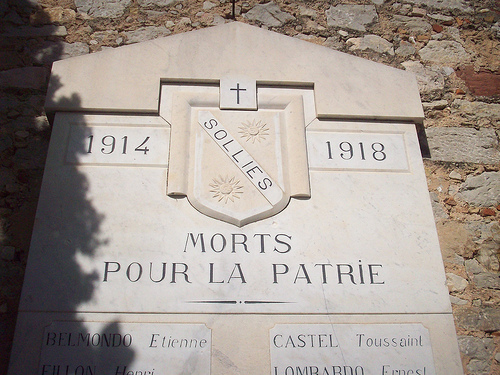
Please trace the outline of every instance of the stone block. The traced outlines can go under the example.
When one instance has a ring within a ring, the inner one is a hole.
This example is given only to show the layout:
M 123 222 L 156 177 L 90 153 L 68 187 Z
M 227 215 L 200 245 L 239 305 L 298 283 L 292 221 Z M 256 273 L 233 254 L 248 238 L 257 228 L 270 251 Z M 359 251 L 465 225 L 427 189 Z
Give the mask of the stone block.
M 469 6 L 468 2 L 464 0 L 408 0 L 408 3 L 420 6 L 424 6 L 428 8 L 440 10 L 456 10 L 461 12 L 470 13 L 474 11 L 473 7 Z
M 500 95 L 500 72 L 493 72 L 482 70 L 476 72 L 473 66 L 465 66 L 457 70 L 457 76 L 464 80 L 467 86 L 471 91 L 474 95 L 481 96 L 491 96 Z
M 459 276 L 452 273 L 447 273 L 446 275 L 447 281 L 447 285 L 450 292 L 463 292 L 468 285 L 469 284 L 467 280 Z
M 500 310 L 493 307 L 479 308 L 481 307 L 462 307 L 456 309 L 454 315 L 457 320 L 458 326 L 465 329 L 475 331 L 494 332 L 500 330 Z
M 137 43 L 165 36 L 171 34 L 171 30 L 168 29 L 164 26 L 149 26 L 145 27 L 139 28 L 133 31 L 128 31 L 123 33 L 126 39 L 124 44 L 130 44 Z
M 484 206 L 486 207 L 499 205 L 500 199 L 500 172 L 485 172 L 476 176 L 468 176 L 465 182 L 461 185 L 460 190 L 457 196 L 471 205 L 476 206 Z
M 427 21 L 422 18 L 409 17 L 401 15 L 395 15 L 392 19 L 392 23 L 398 28 L 406 30 L 409 34 L 414 36 L 421 35 L 426 35 L 431 33 L 432 27 Z
M 39 27 L 24 26 L 13 28 L 7 28 L 4 35 L 8 37 L 20 37 L 27 38 L 36 37 L 59 36 L 67 36 L 67 31 L 65 26 L 46 25 Z
M 469 53 L 464 48 L 460 43 L 453 41 L 442 41 L 432 40 L 427 43 L 427 45 L 418 52 L 422 61 L 442 65 L 454 67 L 464 64 L 470 61 L 471 57 Z
M 26 67 L 24 68 L 17 68 L 4 71 L 0 71 L 0 86 L 5 87 L 12 87 L 24 89 L 34 89 L 41 90 L 46 86 L 47 82 L 47 76 L 45 68 L 37 67 Z
M 444 75 L 441 70 L 436 68 L 430 67 L 431 68 L 426 67 L 419 62 L 410 60 L 402 63 L 403 66 L 406 70 L 415 74 L 418 82 L 419 90 L 422 95 L 429 95 L 444 89 Z
M 49 64 L 54 61 L 61 60 L 72 57 L 88 54 L 90 50 L 88 45 L 86 43 L 78 42 L 73 43 L 44 41 L 34 54 L 34 59 L 37 63 L 42 64 Z
M 277 27 L 282 26 L 285 22 L 290 21 L 296 19 L 291 15 L 282 11 L 277 4 L 271 1 L 271 2 L 264 4 L 259 4 L 254 7 L 244 14 L 244 17 L 252 21 L 257 21 L 268 27 Z
M 336 6 L 331 6 L 325 12 L 327 19 L 327 25 L 332 27 L 345 28 L 351 30 L 362 32 L 366 32 L 366 28 L 378 21 L 378 15 L 374 5 L 338 5 Z
M 494 340 L 490 338 L 481 338 L 470 336 L 459 336 L 458 340 L 460 351 L 467 356 L 472 359 L 472 358 L 482 360 L 489 360 L 492 353 L 493 353 L 495 346 Z
M 500 152 L 497 135 L 494 129 L 480 129 L 460 127 L 435 127 L 426 129 L 426 133 L 431 153 L 431 158 L 434 160 L 458 162 L 485 163 L 493 164 L 500 162 Z
M 347 44 L 351 44 L 350 50 L 354 51 L 359 50 L 359 51 L 370 50 L 374 51 L 378 53 L 386 53 L 390 55 L 394 55 L 394 49 L 392 43 L 376 35 L 365 35 L 364 37 L 356 38 L 351 38 L 347 40 Z
M 132 0 L 116 0 L 112 1 L 102 0 L 75 0 L 75 5 L 78 12 L 82 13 L 86 13 L 92 17 L 101 18 L 117 18 L 123 15 L 125 8 L 129 6 Z

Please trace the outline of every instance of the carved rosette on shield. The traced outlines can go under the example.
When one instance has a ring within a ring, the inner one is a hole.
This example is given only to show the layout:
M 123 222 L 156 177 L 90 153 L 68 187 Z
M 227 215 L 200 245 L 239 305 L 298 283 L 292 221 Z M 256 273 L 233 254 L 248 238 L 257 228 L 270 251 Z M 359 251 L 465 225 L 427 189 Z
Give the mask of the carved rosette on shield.
M 160 113 L 171 125 L 170 154 L 167 181 L 167 194 L 171 197 L 186 197 L 194 208 L 207 216 L 233 224 L 239 227 L 274 215 L 286 208 L 291 197 L 310 198 L 309 174 L 306 150 L 305 128 L 315 117 L 312 89 L 257 87 L 256 82 L 242 77 L 221 79 L 220 87 L 205 85 L 186 84 L 166 85 L 162 86 L 162 105 L 178 109 L 174 112 L 166 110 Z

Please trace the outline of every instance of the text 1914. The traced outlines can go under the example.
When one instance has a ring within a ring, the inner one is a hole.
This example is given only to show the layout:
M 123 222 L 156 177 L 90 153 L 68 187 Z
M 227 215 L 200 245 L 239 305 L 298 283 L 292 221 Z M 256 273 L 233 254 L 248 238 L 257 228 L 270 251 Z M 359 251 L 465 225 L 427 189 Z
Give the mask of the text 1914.
M 111 135 L 106 135 L 101 138 L 99 145 L 94 145 L 94 135 L 90 135 L 87 137 L 88 143 L 86 150 L 87 154 L 94 152 L 94 147 L 99 149 L 101 153 L 106 155 L 114 153 L 116 151 L 122 154 L 127 154 L 130 150 L 128 147 L 128 136 L 124 136 L 117 141 L 116 137 Z M 145 156 L 149 150 L 147 143 L 150 138 L 148 135 L 142 142 L 133 149 L 134 152 L 142 152 Z

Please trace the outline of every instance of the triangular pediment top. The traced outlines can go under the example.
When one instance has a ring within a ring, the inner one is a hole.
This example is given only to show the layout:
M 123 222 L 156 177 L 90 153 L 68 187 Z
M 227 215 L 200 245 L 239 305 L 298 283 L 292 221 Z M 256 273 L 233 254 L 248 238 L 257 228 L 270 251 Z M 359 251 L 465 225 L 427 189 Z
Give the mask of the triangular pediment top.
M 63 111 L 111 111 L 157 113 L 161 82 L 170 80 L 209 81 L 217 82 L 227 74 L 245 74 L 260 83 L 285 84 L 302 84 L 314 86 L 318 117 L 391 119 L 421 121 L 423 115 L 416 80 L 410 73 L 304 41 L 238 22 L 231 23 L 184 33 L 60 61 L 54 63 L 46 106 L 48 112 Z

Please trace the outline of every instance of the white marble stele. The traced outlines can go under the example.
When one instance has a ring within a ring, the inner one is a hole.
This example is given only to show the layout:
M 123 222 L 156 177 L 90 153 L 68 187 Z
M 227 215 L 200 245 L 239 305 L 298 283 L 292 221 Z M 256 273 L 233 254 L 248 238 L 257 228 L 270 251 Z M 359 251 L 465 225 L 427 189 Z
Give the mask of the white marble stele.
M 238 23 L 174 36 L 98 54 L 70 59 L 54 64 L 47 110 L 56 114 L 32 240 L 9 374 L 78 375 L 238 374 L 446 375 L 462 373 L 444 273 L 416 131 L 423 116 L 414 77 L 407 73 Z

